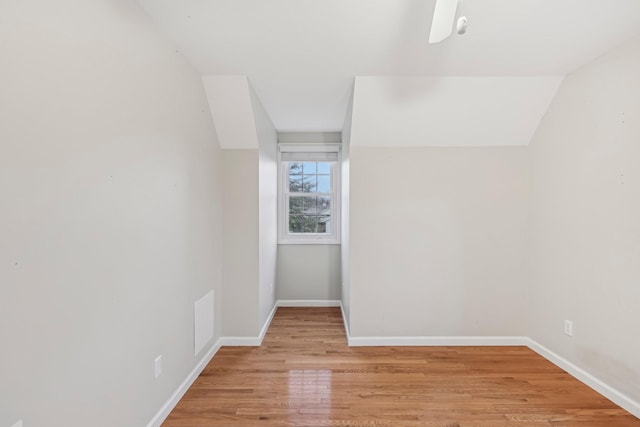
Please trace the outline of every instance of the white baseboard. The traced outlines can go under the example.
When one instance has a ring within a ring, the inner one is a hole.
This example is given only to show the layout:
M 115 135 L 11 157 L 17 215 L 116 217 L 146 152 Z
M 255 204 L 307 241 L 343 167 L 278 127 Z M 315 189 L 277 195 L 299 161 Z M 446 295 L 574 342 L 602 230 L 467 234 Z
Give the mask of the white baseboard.
M 339 307 L 341 302 L 338 300 L 277 300 L 277 307 Z
M 230 336 L 232 337 L 222 337 L 222 346 L 259 346 L 261 342 L 259 337 L 236 337 Z
M 222 346 L 260 346 L 278 308 L 278 303 L 276 302 L 261 329 L 259 336 L 255 337 L 235 337 L 231 336 L 222 338 Z
M 189 388 L 222 346 L 260 346 L 275 314 L 278 306 L 276 302 L 262 328 L 258 337 L 222 337 L 213 346 L 190 373 L 147 425 L 147 427 L 159 427 L 174 408 Z
M 386 337 L 355 337 L 351 336 L 349 339 L 349 346 L 526 346 L 529 340 L 525 337 L 511 336 L 475 336 L 467 337 L 463 336 L 439 337 L 424 336 Z
M 159 427 L 164 421 L 180 400 L 195 381 L 207 365 L 222 346 L 222 337 L 211 347 L 189 374 L 186 379 L 182 382 L 147 425 L 147 427 Z
M 607 398 L 640 419 L 640 402 L 636 401 L 597 378 L 590 374 L 586 371 L 528 337 L 528 342 L 527 346 L 532 350 L 551 362 L 594 390 Z
M 349 346 L 526 346 L 568 373 L 577 379 L 635 416 L 640 418 L 640 402 L 634 400 L 625 394 L 614 388 L 545 347 L 531 339 L 527 337 L 510 336 L 466 337 L 352 337 L 347 330 L 347 337 Z
M 255 337 L 238 337 L 228 336 L 222 338 L 222 345 L 229 346 L 260 346 L 277 310 L 278 307 L 340 307 L 340 300 L 277 300 L 268 317 L 261 329 L 259 336 Z
M 278 307 L 278 302 L 276 301 L 260 332 L 259 336 L 259 340 L 260 344 L 257 345 L 261 344 L 271 323 L 276 312 Z
M 224 337 L 219 339 L 205 355 L 147 425 L 147 427 L 159 427 L 213 357 L 222 346 L 260 346 L 276 312 L 278 307 L 340 307 L 342 313 L 348 345 L 353 346 L 526 346 L 610 400 L 640 419 L 640 402 L 636 401 L 528 337 L 510 336 L 475 336 L 467 337 L 461 336 L 445 337 L 413 336 L 397 337 L 351 337 L 342 302 L 338 300 L 278 300 L 275 304 L 260 332 L 259 337 Z
M 349 328 L 349 324 L 347 320 L 345 311 L 341 300 L 339 305 L 341 310 L 345 332 L 347 340 L 348 346 L 352 346 Z

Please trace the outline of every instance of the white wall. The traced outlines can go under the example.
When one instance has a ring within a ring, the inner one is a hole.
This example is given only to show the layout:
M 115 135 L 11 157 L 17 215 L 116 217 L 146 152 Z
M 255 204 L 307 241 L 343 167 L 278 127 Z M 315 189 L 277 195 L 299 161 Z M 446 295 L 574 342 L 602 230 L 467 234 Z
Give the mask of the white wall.
M 522 295 L 523 270 L 527 261 L 527 248 L 529 165 L 526 148 L 365 148 L 352 145 L 350 157 L 351 193 L 350 209 L 351 259 L 350 290 L 350 331 L 353 336 L 498 336 L 521 335 L 525 327 L 523 311 L 526 303 Z
M 251 106 L 251 119 L 255 132 L 248 135 L 250 142 L 235 142 L 239 146 L 258 146 L 258 149 L 224 149 L 224 202 L 223 309 L 224 335 L 234 337 L 257 337 L 275 303 L 275 293 L 277 246 L 277 134 L 266 112 L 245 78 L 246 90 L 241 91 Z M 224 100 L 217 99 L 209 92 L 209 104 L 224 104 Z M 223 120 L 227 122 L 230 118 L 225 116 Z M 247 120 L 244 113 L 242 120 Z
M 277 239 L 277 133 L 269 117 L 255 93 L 251 89 L 251 99 L 259 145 L 258 174 L 258 193 L 259 200 L 258 204 L 259 226 L 259 325 L 264 325 L 275 304 L 276 269 L 278 248 Z
M 341 264 L 340 245 L 309 245 L 281 244 L 278 249 L 276 294 L 278 299 L 297 300 L 333 300 L 340 299 L 340 284 Z M 340 143 L 342 135 L 338 132 L 279 132 L 278 141 L 284 143 Z
M 350 159 L 353 103 L 353 94 L 352 92 L 348 106 L 341 137 L 342 141 L 341 172 L 341 194 L 342 198 L 341 205 L 341 268 L 341 299 L 344 312 L 345 328 L 349 332 L 350 316 L 350 252 L 351 250 L 350 239 Z
M 298 245 L 284 244 L 279 246 L 278 255 L 277 290 L 277 298 L 283 300 L 340 300 L 340 245 Z
M 0 425 L 9 426 L 22 417 L 25 426 L 144 426 L 195 366 L 193 334 L 194 301 L 213 288 L 216 294 L 215 338 L 220 337 L 221 224 L 220 152 L 199 75 L 150 23 L 134 2 L 96 0 L 10 1 L 0 3 L 0 219 Z M 163 355 L 163 375 L 154 381 L 154 357 Z
M 640 38 L 635 40 L 577 71 L 566 78 L 532 142 L 533 183 L 532 190 L 532 234 L 533 284 L 531 288 L 532 316 L 529 331 L 531 337 L 583 369 L 640 402 L 640 343 L 638 339 L 640 288 L 640 100 Z M 574 335 L 571 339 L 563 334 L 564 319 L 573 320 Z
M 259 281 L 260 277 L 259 264 L 259 166 L 259 150 L 224 150 L 223 152 L 223 179 L 224 183 L 223 220 L 223 299 L 224 303 L 222 307 L 224 336 L 234 336 L 257 337 L 259 329 Z

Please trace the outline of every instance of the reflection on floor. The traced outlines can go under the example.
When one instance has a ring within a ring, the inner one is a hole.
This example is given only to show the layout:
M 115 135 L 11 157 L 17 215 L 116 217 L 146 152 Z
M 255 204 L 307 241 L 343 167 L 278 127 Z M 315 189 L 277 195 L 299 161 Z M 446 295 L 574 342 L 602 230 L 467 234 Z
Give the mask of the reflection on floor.
M 223 347 L 217 354 L 166 420 L 164 426 L 439 426 L 443 427 L 464 426 L 492 427 L 513 426 L 572 426 L 640 427 L 640 421 L 527 348 L 519 347 L 347 347 L 340 308 L 279 308 L 261 347 Z

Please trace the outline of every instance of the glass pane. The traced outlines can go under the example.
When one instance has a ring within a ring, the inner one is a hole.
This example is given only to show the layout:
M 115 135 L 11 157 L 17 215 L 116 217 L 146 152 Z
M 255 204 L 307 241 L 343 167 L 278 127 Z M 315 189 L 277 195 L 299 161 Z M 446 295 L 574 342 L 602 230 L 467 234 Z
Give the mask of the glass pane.
M 317 173 L 320 174 L 330 174 L 331 172 L 331 163 L 329 162 L 317 162 Z
M 306 216 L 305 214 L 304 219 L 303 232 L 308 233 L 315 233 L 317 228 L 317 223 L 316 216 Z
M 316 192 L 317 185 L 316 180 L 317 176 L 315 175 L 305 175 L 303 176 L 302 187 L 302 191 L 311 193 Z
M 289 178 L 289 191 L 292 192 L 301 192 L 303 187 L 302 182 L 302 176 L 300 175 L 290 175 Z
M 289 175 L 298 175 L 302 174 L 302 167 L 303 169 L 302 163 L 298 162 L 292 162 L 290 163 L 289 164 Z
M 331 231 L 330 216 L 326 215 L 322 215 L 324 216 L 319 216 L 317 217 L 318 227 L 317 232 L 320 233 L 330 233 Z
M 318 190 L 317 191 L 321 193 L 330 193 L 331 191 L 331 179 L 330 175 L 318 175 L 317 178 L 317 186 Z
M 294 233 L 298 233 L 303 232 L 304 226 L 304 218 L 306 218 L 302 215 L 290 215 L 289 218 L 289 232 Z
M 317 200 L 317 214 L 322 215 L 328 215 L 330 214 L 331 202 L 330 203 L 331 198 L 329 197 L 318 197 Z
M 331 162 L 289 162 L 289 192 L 298 194 L 289 197 L 289 233 L 298 233 L 331 234 L 331 197 L 316 197 L 317 193 L 332 193 Z
M 330 233 L 331 229 L 330 216 L 303 215 L 289 215 L 289 232 L 294 233 Z
M 316 215 L 317 213 L 317 198 L 315 197 L 305 197 L 304 200 L 303 208 L 304 214 L 309 215 Z
M 315 174 L 317 173 L 316 162 L 304 162 L 303 165 L 303 172 L 305 175 L 310 174 Z
M 289 200 L 289 213 L 292 214 L 302 214 L 303 212 L 303 201 L 304 197 L 290 197 Z

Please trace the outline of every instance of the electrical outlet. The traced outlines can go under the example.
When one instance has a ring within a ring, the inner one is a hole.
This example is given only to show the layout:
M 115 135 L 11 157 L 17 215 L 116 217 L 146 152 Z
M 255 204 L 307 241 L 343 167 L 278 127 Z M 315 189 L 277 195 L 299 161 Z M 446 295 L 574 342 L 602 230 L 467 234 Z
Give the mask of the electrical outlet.
M 155 360 L 155 379 L 158 379 L 162 372 L 162 357 L 160 354 Z
M 23 420 L 20 420 L 18 421 L 10 427 L 23 427 Z
M 572 337 L 573 335 L 573 325 L 572 321 L 569 320 L 565 320 L 564 323 L 564 331 L 565 335 Z

